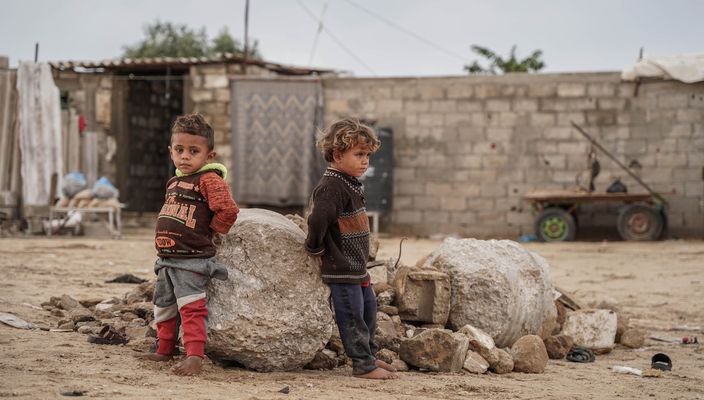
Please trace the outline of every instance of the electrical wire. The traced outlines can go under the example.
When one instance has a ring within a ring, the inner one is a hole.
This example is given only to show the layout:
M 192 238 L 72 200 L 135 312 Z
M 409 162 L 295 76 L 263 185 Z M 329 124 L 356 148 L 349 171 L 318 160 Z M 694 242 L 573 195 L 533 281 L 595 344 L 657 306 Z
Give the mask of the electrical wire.
M 351 5 L 359 9 L 383 22 L 397 30 L 414 38 L 446 54 L 459 59 L 465 62 L 469 61 L 467 57 L 461 55 L 445 48 L 444 47 L 425 38 L 408 29 L 403 27 L 384 17 L 366 8 L 351 0 L 343 0 Z
M 296 0 L 299 6 L 328 34 L 333 41 L 349 55 L 357 61 L 361 65 L 373 75 L 377 75 L 372 68 L 368 66 L 365 62 L 340 41 L 327 27 L 323 25 L 321 21 L 309 10 L 301 0 Z

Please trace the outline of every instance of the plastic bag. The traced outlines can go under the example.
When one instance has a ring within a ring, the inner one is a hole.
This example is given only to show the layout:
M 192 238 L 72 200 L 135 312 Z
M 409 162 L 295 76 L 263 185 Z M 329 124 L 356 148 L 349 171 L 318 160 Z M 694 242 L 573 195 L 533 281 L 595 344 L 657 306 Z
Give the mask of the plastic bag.
M 71 172 L 63 177 L 61 188 L 63 195 L 67 198 L 71 198 L 78 193 L 83 190 L 87 187 L 87 182 L 85 177 L 82 173 L 78 172 Z
M 94 198 L 103 199 L 110 199 L 119 197 L 119 192 L 111 182 L 105 177 L 101 177 L 94 185 L 92 192 Z

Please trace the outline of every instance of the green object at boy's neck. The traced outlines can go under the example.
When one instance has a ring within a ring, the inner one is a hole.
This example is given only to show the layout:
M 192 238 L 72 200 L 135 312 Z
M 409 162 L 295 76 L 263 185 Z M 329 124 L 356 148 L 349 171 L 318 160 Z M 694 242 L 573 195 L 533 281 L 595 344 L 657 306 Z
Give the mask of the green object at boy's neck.
M 218 172 L 221 176 L 224 181 L 227 176 L 227 169 L 223 164 L 219 163 L 208 163 L 195 172 L 189 174 L 185 174 L 178 169 L 176 169 L 176 176 L 179 177 L 188 176 L 200 173 L 205 171 L 212 170 Z

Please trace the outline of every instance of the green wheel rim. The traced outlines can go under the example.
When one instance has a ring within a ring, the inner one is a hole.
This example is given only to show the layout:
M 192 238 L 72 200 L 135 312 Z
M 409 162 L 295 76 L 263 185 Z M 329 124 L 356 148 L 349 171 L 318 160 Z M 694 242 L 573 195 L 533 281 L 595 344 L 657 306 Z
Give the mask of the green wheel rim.
M 567 229 L 568 229 L 566 221 L 562 218 L 555 216 L 545 219 L 542 225 L 542 231 L 545 236 L 551 239 L 559 239 L 563 237 L 567 234 Z

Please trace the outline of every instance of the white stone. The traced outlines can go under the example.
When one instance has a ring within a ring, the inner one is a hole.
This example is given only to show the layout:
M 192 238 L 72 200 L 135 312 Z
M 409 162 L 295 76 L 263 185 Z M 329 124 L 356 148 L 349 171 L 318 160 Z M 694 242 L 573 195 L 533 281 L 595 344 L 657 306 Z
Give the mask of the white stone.
M 258 209 L 242 209 L 235 225 L 224 238 L 218 250 L 218 260 L 227 267 L 230 278 L 226 281 L 213 279 L 208 289 L 209 328 L 206 352 L 213 357 L 233 361 L 252 369 L 260 371 L 291 370 L 302 367 L 312 360 L 318 351 L 322 349 L 331 337 L 334 325 L 328 301 L 329 289 L 321 280 L 317 263 L 304 249 L 305 236 L 302 230 L 284 216 L 270 211 Z
M 467 352 L 467 356 L 463 365 L 463 369 L 469 372 L 477 374 L 482 374 L 486 372 L 489 368 L 489 364 L 482 356 L 477 353 L 470 350 Z
M 549 265 L 542 257 L 509 240 L 480 240 L 447 238 L 441 245 L 425 262 L 424 268 L 432 267 L 447 273 L 451 279 L 452 293 L 448 323 L 454 329 L 458 329 L 468 324 L 481 329 L 493 338 L 497 347 L 510 347 L 521 336 L 539 333 L 544 322 L 556 319 L 556 310 L 552 298 L 553 288 L 549 273 Z
M 599 309 L 583 309 L 568 313 L 563 327 L 562 334 L 572 337 L 576 345 L 593 349 L 610 349 L 614 347 L 617 328 L 617 315 L 613 310 Z

